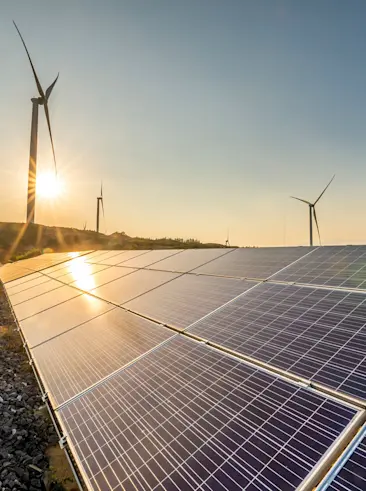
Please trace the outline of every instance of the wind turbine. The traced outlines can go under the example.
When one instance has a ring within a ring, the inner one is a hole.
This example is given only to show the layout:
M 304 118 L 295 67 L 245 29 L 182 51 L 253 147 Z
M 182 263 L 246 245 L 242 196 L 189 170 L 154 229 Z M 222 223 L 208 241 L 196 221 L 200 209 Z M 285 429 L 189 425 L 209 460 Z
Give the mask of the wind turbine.
M 25 42 L 15 22 L 13 21 L 15 27 L 20 37 L 27 54 L 32 70 L 38 91 L 40 97 L 32 98 L 32 117 L 31 130 L 30 153 L 29 161 L 28 182 L 27 207 L 27 223 L 34 223 L 36 196 L 36 178 L 37 166 L 38 114 L 38 106 L 43 105 L 47 122 L 52 149 L 56 176 L 57 174 L 57 170 L 55 153 L 48 107 L 48 100 L 55 85 L 58 79 L 59 73 L 53 83 L 44 92 L 40 83 Z
M 97 197 L 97 211 L 96 226 L 96 230 L 98 234 L 99 232 L 100 214 L 100 204 L 101 204 L 103 215 L 103 220 L 104 218 L 104 211 L 103 192 L 103 187 L 101 182 L 101 188 L 100 195 L 101 196 Z
M 229 229 L 227 229 L 227 238 L 225 242 L 225 246 L 228 247 L 230 247 L 229 238 Z
M 313 224 L 312 220 L 314 215 L 314 217 L 318 233 L 319 241 L 319 242 L 321 246 L 321 241 L 320 234 L 316 212 L 315 207 L 335 177 L 335 175 L 333 175 L 333 176 L 329 182 L 318 197 L 314 203 L 312 203 L 306 200 L 297 197 L 291 196 L 291 198 L 295 199 L 307 204 L 309 207 L 310 230 L 310 246 L 313 246 Z

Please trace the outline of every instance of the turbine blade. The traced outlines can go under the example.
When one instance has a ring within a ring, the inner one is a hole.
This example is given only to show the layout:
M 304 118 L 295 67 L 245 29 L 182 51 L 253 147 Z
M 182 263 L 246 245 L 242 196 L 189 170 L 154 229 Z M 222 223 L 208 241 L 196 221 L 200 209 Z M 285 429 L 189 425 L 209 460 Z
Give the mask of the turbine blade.
M 311 203 L 309 201 L 299 198 L 293 196 L 289 196 L 292 198 L 300 201 L 305 203 L 309 205 L 311 205 Z
M 105 219 L 104 207 L 103 198 L 101 199 L 102 211 L 103 215 L 103 219 Z
M 102 199 L 103 197 L 103 184 L 101 180 L 101 190 L 100 195 Z
M 24 40 L 15 22 L 13 21 L 15 27 L 20 37 L 27 54 L 33 73 L 37 87 L 39 94 L 43 99 L 45 99 L 45 95 L 42 88 L 37 75 L 33 64 L 31 58 Z
M 55 85 L 58 79 L 59 75 L 59 73 L 56 78 L 52 84 L 48 87 L 45 93 L 45 98 L 48 102 L 48 100 Z
M 313 207 L 313 212 L 316 225 L 319 239 L 319 243 L 321 246 L 321 240 L 319 228 L 318 223 L 315 207 Z
M 334 179 L 335 177 L 335 173 L 327 185 L 317 199 L 314 203 L 315 206 L 317 203 L 321 198 Z
M 48 104 L 46 98 L 44 101 L 44 109 L 48 127 L 51 143 L 53 155 L 55 170 L 56 175 L 57 175 L 57 171 L 56 158 L 55 153 L 53 140 L 51 128 L 49 113 L 48 108 Z

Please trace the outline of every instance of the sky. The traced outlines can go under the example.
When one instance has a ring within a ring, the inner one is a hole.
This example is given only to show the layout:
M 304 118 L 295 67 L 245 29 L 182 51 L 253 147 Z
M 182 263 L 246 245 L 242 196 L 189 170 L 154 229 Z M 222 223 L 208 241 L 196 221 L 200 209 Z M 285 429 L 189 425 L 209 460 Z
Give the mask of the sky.
M 366 61 L 366 3 L 362 0 L 131 0 L 13 0 L 0 0 L 0 58 L 2 67 L 0 81 L 0 221 L 25 222 L 32 97 L 38 96 L 26 54 L 11 20 L 15 20 L 25 40 L 44 89 L 61 73 L 49 102 L 59 176 L 64 184 L 64 193 L 56 199 L 37 198 L 36 222 L 51 225 L 95 229 L 96 201 L 103 180 L 105 217 L 100 230 L 110 233 L 123 231 L 132 236 L 195 238 L 202 241 L 224 243 L 229 228 L 231 244 L 263 246 L 306 245 L 309 239 L 308 206 L 290 198 L 291 194 L 310 201 L 315 200 L 334 173 L 336 177 L 316 208 L 323 244 L 366 244 Z M 43 111 L 39 120 L 38 175 L 52 171 L 52 154 Z

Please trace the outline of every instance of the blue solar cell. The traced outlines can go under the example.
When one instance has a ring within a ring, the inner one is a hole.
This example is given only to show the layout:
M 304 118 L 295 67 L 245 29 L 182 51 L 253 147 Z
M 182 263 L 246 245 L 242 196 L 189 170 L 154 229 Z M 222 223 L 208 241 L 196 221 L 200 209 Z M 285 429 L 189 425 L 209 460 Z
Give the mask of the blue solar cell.
M 248 278 L 261 279 L 265 279 L 302 257 L 313 249 L 306 247 L 291 247 L 273 248 L 239 248 L 212 261 L 194 270 L 197 273 Z
M 326 491 L 366 491 L 366 436 L 364 439 L 352 454 Z
M 242 280 L 205 276 L 187 275 L 183 275 L 173 281 L 147 293 L 125 304 L 126 308 L 150 317 L 162 323 L 168 324 L 178 328 L 183 329 L 212 311 L 221 306 L 243 292 L 256 285 L 258 283 Z
M 92 489 L 189 490 L 206 489 L 292 491 L 298 486 L 356 414 L 355 410 L 245 364 L 182 336 L 178 336 L 100 385 L 60 409 L 58 413 L 69 439 L 74 447 L 79 461 Z
M 201 321 L 188 330 L 195 335 L 238 352 L 260 360 L 287 371 L 343 391 L 359 398 L 366 398 L 366 386 L 364 382 L 366 374 L 366 295 L 362 293 L 355 293 L 267 283 L 258 286 L 217 312 Z
M 308 284 L 333 286 L 338 287 L 349 288 L 366 289 L 366 246 L 330 246 L 319 248 L 296 263 L 275 275 L 273 279 L 289 282 L 294 282 Z

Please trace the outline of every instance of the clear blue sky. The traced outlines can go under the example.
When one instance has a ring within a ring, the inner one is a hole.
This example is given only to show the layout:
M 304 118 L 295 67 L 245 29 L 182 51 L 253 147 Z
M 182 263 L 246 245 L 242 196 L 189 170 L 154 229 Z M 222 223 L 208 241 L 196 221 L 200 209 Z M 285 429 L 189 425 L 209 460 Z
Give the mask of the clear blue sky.
M 111 0 L 15 1 L 1 3 L 0 30 L 1 75 L 0 80 L 1 130 L 0 177 L 0 221 L 25 221 L 26 185 L 30 135 L 31 99 L 37 92 L 26 56 L 11 19 L 16 21 L 28 46 L 42 84 L 48 86 L 60 70 L 60 78 L 49 101 L 59 170 L 68 192 L 54 204 L 39 199 L 37 207 L 37 221 L 46 224 L 95 227 L 96 198 L 102 178 L 105 188 L 106 231 L 122 230 L 131 235 L 195 237 L 204 241 L 224 241 L 229 226 L 231 242 L 240 245 L 306 244 L 308 239 L 308 216 L 306 206 L 289 199 L 290 194 L 313 200 L 335 172 L 337 177 L 317 209 L 324 243 L 366 243 L 366 2 L 362 0 L 250 0 Z M 52 169 L 52 156 L 42 113 L 39 132 L 39 173 Z

